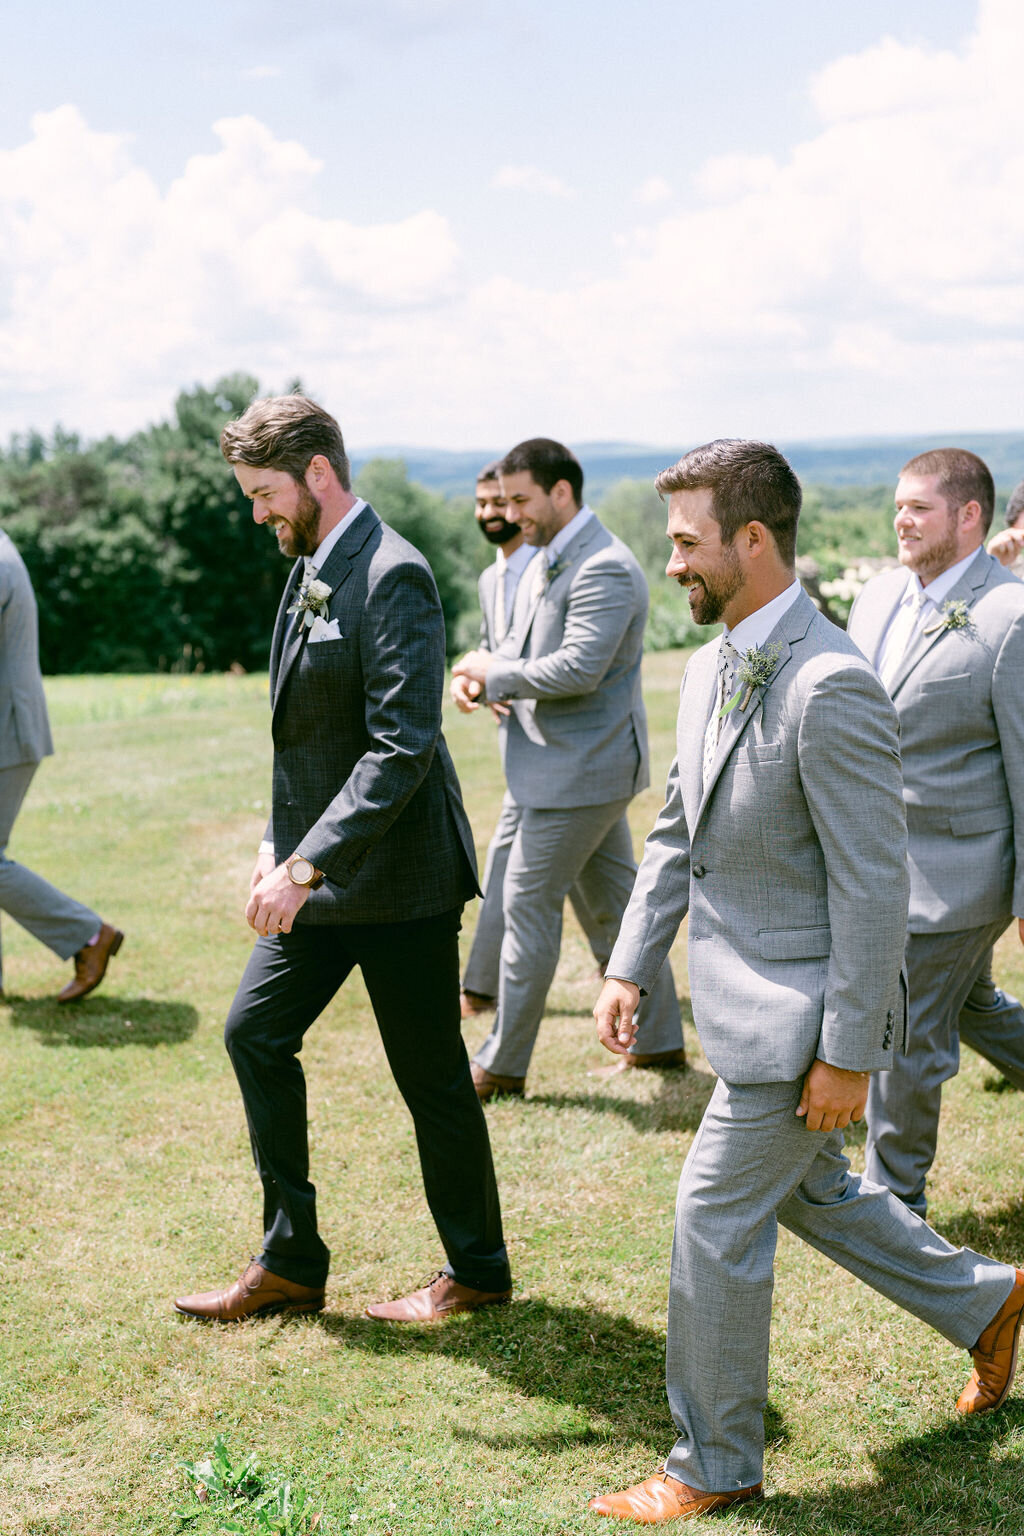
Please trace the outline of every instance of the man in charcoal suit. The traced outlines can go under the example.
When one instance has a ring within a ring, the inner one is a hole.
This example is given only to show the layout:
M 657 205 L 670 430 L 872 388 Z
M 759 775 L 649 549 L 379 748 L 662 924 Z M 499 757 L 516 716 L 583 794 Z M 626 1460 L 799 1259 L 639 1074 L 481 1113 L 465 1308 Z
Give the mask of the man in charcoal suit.
M 392 1072 L 413 1117 L 426 1195 L 449 1262 L 428 1285 L 399 1300 L 366 1308 L 372 1318 L 424 1322 L 509 1299 L 511 1284 L 487 1131 L 460 1035 L 457 939 L 463 902 L 477 892 L 472 838 L 440 724 L 444 669 L 444 626 L 435 584 L 425 558 L 351 493 L 348 462 L 337 421 L 311 400 L 295 395 L 257 401 L 222 433 L 221 446 L 259 522 L 274 530 L 282 553 L 298 558 L 287 583 L 274 630 L 270 665 L 274 752 L 271 820 L 252 875 L 247 918 L 259 936 L 226 1023 L 226 1044 L 239 1081 L 264 1194 L 264 1238 L 260 1256 L 226 1289 L 182 1297 L 174 1305 L 187 1315 L 224 1322 L 275 1310 L 316 1311 L 322 1307 L 330 1254 L 317 1229 L 315 1190 L 309 1179 L 304 1076 L 297 1056 L 305 1033 L 356 965 L 361 969 Z
M 903 467 L 897 488 L 895 522 L 901 568 L 878 574 L 860 592 L 850 616 L 849 635 L 878 670 L 899 715 L 908 828 L 911 887 L 906 957 L 910 992 L 910 1051 L 873 1080 L 867 1106 L 866 1170 L 920 1214 L 926 1212 L 925 1182 L 935 1154 L 943 1083 L 959 1070 L 958 1040 L 971 1045 L 1018 1087 L 1024 1087 L 1024 1007 L 991 985 L 991 947 L 1015 917 L 1024 940 L 1024 586 L 981 547 L 994 509 L 994 485 L 985 463 L 967 451 L 947 447 L 920 455 Z
M 481 612 L 480 649 L 494 654 L 509 634 L 520 579 L 537 553 L 525 540 L 521 527 L 505 518 L 507 504 L 498 475 L 499 460 L 484 466 L 476 480 L 475 518 L 487 541 L 496 546 L 495 559 L 479 576 L 478 591 Z M 501 946 L 504 934 L 503 899 L 505 869 L 520 821 L 520 810 L 506 789 L 499 819 L 488 849 L 483 880 L 484 898 L 478 913 L 474 936 L 462 983 L 462 1017 L 467 1018 L 494 1010 L 498 989 Z M 602 975 L 614 939 L 603 880 L 589 880 L 587 868 L 569 891 L 570 900 Z M 462 713 L 471 713 L 480 708 L 481 686 L 463 677 L 453 678 L 451 696 Z M 501 731 L 505 729 L 509 706 L 491 705 Z M 630 849 L 630 882 L 633 869 Z
M 601 914 L 609 950 L 636 871 L 626 811 L 632 797 L 649 782 L 646 718 L 639 678 L 648 601 L 646 581 L 632 551 L 604 528 L 582 500 L 583 470 L 564 445 L 541 437 L 517 445 L 500 464 L 501 485 L 508 502 L 507 517 L 521 526 L 526 542 L 540 551 L 518 586 L 512 628 L 496 651 L 473 651 L 456 664 L 452 675 L 479 689 L 485 701 L 510 709 L 502 743 L 509 794 L 521 813 L 505 872 L 498 1002 L 493 1029 L 473 1061 L 473 1075 L 481 1097 L 500 1092 L 521 1095 L 559 953 L 564 899 L 575 882 L 603 896 L 588 903 Z M 667 959 L 644 1006 L 639 1047 L 626 1065 L 684 1067 L 680 1015 Z
M 100 985 L 111 957 L 119 951 L 123 937 L 120 931 L 20 863 L 6 857 L 6 849 L 17 816 L 40 761 L 54 752 L 39 661 L 37 606 L 28 572 L 13 542 L 5 532 L 0 532 L 0 907 L 62 959 L 74 959 L 74 975 L 57 996 L 60 1003 L 76 1001 Z
M 904 1043 L 905 993 L 901 970 L 908 884 L 896 713 L 873 671 L 848 638 L 817 612 L 793 573 L 801 487 L 783 457 L 768 445 L 726 439 L 696 449 L 655 480 L 669 500 L 670 574 L 685 587 L 697 623 L 725 622 L 725 633 L 691 658 L 681 686 L 677 758 L 670 772 L 666 803 L 651 833 L 595 1012 L 601 1041 L 614 1053 L 631 1048 L 638 998 L 652 982 L 687 910 L 690 981 L 695 1024 L 718 1081 L 681 1174 L 670 1282 L 667 1354 L 668 1396 L 679 1436 L 662 1471 L 636 1487 L 592 1501 L 593 1511 L 642 1523 L 688 1518 L 761 1496 L 774 1252 L 779 1222 L 974 1355 L 975 1369 L 956 1406 L 964 1414 L 997 1408 L 1009 1391 L 1024 1300 L 1024 1273 L 949 1245 L 884 1187 L 849 1173 L 841 1130 L 863 1113 L 870 1074 L 888 1066 Z

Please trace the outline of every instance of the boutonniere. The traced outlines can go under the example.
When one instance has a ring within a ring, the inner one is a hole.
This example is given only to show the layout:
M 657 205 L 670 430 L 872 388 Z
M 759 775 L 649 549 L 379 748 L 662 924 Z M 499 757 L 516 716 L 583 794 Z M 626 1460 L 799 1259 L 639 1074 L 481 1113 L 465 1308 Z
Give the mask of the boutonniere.
M 922 632 L 926 636 L 937 633 L 944 628 L 954 631 L 972 630 L 973 624 L 968 603 L 962 599 L 950 599 L 945 602 L 936 617 Z
M 570 562 L 565 555 L 561 554 L 552 562 L 548 564 L 544 576 L 544 587 L 545 591 L 568 567 Z
M 741 712 L 746 710 L 755 689 L 765 686 L 771 679 L 781 652 L 781 645 L 776 641 L 762 648 L 751 647 L 742 655 L 737 671 L 737 680 L 740 685 L 730 700 L 726 702 L 719 712 L 719 718 L 726 716 L 739 704 Z
M 328 602 L 333 590 L 327 583 L 317 579 L 303 581 L 295 603 L 287 610 L 289 614 L 301 614 L 301 623 L 306 628 L 310 628 L 317 617 L 325 618 L 328 612 Z

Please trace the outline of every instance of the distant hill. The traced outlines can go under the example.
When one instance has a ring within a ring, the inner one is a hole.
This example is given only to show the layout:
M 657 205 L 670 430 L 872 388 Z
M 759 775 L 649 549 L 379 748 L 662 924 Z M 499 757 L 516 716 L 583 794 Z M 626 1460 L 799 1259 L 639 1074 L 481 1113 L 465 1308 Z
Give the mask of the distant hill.
M 1024 475 L 1024 431 L 1017 433 L 945 435 L 930 437 L 876 437 L 776 443 L 792 464 L 803 483 L 837 486 L 894 484 L 902 463 L 923 450 L 953 443 L 979 454 L 990 467 L 1000 490 L 1009 491 Z M 676 460 L 687 445 L 664 447 L 612 442 L 570 444 L 584 466 L 587 496 L 596 503 L 610 486 L 623 478 L 648 479 Z M 476 470 L 502 451 L 496 448 L 465 451 L 448 451 L 399 446 L 376 448 L 354 459 L 355 472 L 371 457 L 402 458 L 411 479 L 445 494 L 472 494 Z

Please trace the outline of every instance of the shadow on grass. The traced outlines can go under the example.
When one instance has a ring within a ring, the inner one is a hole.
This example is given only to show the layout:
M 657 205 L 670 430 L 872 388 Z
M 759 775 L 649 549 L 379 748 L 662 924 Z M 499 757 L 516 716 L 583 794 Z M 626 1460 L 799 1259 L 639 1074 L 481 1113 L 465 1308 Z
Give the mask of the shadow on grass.
M 1024 1199 L 1003 1205 L 994 1212 L 980 1213 L 969 1208 L 946 1219 L 940 1211 L 929 1211 L 929 1219 L 939 1233 L 956 1246 L 965 1246 L 1002 1262 L 1016 1266 L 1024 1264 Z M 1024 1530 L 1024 1518 L 1020 1529 Z
M 450 1320 L 444 1327 L 391 1326 L 356 1317 L 328 1313 L 320 1319 L 320 1326 L 341 1345 L 399 1359 L 430 1357 L 469 1361 L 522 1394 L 572 1406 L 610 1421 L 609 1426 L 580 1425 L 578 1432 L 508 1435 L 461 1431 L 465 1436 L 502 1450 L 522 1445 L 551 1450 L 574 1444 L 635 1440 L 645 1447 L 654 1468 L 669 1451 L 675 1436 L 664 1390 L 664 1334 L 593 1306 L 566 1307 L 531 1299 Z M 785 1441 L 788 1434 L 771 1406 L 766 1413 L 766 1430 L 771 1441 Z
M 649 1069 L 646 1075 L 658 1078 L 658 1094 L 653 1100 L 639 1101 L 595 1087 L 591 1092 L 569 1093 L 529 1094 L 527 1103 L 563 1110 L 582 1109 L 588 1112 L 598 1111 L 616 1114 L 629 1122 L 637 1131 L 651 1133 L 670 1131 L 692 1132 L 697 1129 L 717 1080 L 712 1072 L 690 1068 L 686 1071 Z M 621 1078 L 611 1078 L 611 1082 L 621 1082 L 626 1078 L 624 1073 Z
M 955 1536 L 968 1533 L 1000 1533 L 1015 1536 L 1024 1528 L 1024 1461 L 1019 1450 L 1024 1429 L 1024 1401 L 1011 1401 L 1000 1413 L 978 1419 L 954 1420 L 924 1435 L 899 1440 L 871 1453 L 877 1476 L 870 1483 L 857 1482 L 804 1496 L 779 1492 L 748 1512 L 759 1521 L 759 1529 L 793 1536 L 919 1536 L 924 1532 Z M 738 1526 L 746 1514 L 737 1511 L 735 1518 Z
M 26 998 L 6 993 L 5 1002 L 13 1028 L 34 1030 L 44 1045 L 122 1047 L 180 1043 L 195 1033 L 200 1017 L 191 1004 L 118 996 L 103 991 L 72 1004 L 59 1005 L 52 999 Z

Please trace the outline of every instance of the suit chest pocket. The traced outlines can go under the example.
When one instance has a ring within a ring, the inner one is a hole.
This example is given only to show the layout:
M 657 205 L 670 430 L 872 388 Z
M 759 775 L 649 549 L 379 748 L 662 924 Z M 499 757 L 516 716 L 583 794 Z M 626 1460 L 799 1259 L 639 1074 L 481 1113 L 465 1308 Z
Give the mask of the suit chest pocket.
M 964 673 L 923 679 L 920 684 L 920 692 L 925 694 L 954 693 L 965 691 L 969 689 L 972 681 L 970 673 Z

